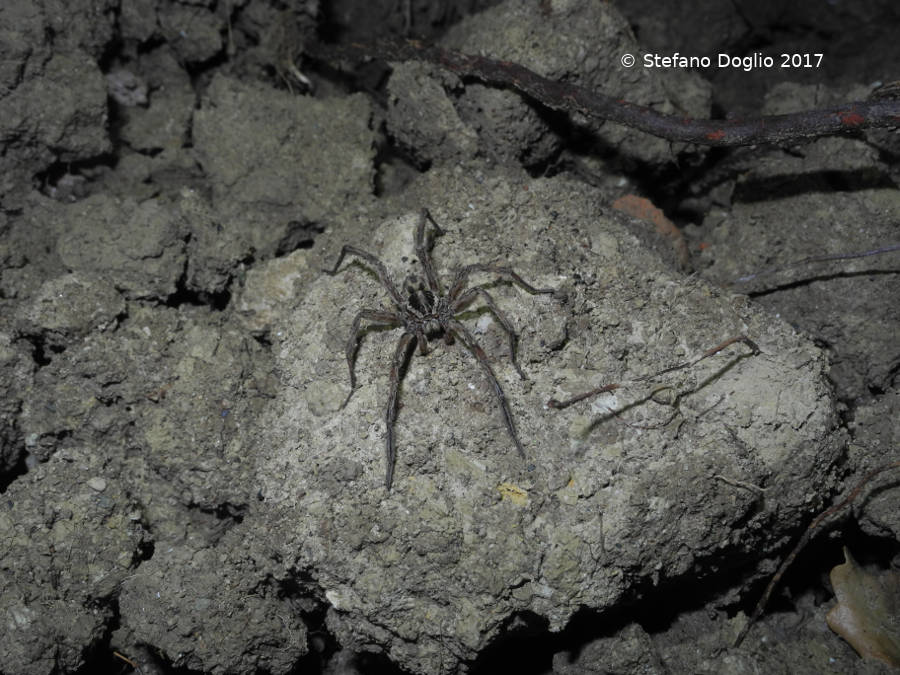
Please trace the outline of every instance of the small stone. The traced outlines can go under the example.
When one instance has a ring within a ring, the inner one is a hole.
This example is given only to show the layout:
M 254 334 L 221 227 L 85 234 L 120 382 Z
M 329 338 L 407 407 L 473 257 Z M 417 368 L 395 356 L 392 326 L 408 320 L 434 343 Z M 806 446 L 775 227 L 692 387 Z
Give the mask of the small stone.
M 107 484 L 106 480 L 100 477 L 93 477 L 87 481 L 88 486 L 92 489 L 98 492 L 103 492 L 106 488 Z

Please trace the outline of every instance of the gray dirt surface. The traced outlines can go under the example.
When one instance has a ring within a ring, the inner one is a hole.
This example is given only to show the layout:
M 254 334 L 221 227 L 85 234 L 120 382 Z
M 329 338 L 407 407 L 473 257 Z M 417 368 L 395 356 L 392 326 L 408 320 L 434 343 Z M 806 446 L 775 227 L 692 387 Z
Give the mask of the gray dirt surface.
M 279 532 L 257 544 L 296 569 L 310 570 L 332 607 L 329 624 L 341 642 L 362 649 L 377 645 L 413 672 L 434 672 L 475 656 L 516 612 L 533 611 L 558 631 L 579 607 L 610 608 L 635 586 L 703 568 L 706 560 L 771 537 L 790 514 L 818 507 L 815 492 L 790 490 L 791 484 L 823 484 L 841 446 L 820 352 L 807 341 L 736 296 L 723 295 L 702 283 L 681 284 L 592 196 L 569 181 L 433 170 L 415 192 L 432 205 L 441 196 L 433 215 L 449 230 L 435 245 L 439 276 L 466 262 L 502 260 L 520 270 L 534 285 L 564 288 L 568 301 L 528 294 L 503 284 L 490 287 L 503 311 L 513 318 L 521 338 L 520 359 L 530 380 L 518 381 L 506 357 L 506 339 L 488 313 L 475 311 L 469 325 L 483 343 L 512 404 L 516 425 L 529 450 L 525 462 L 515 454 L 483 374 L 463 348 L 436 346 L 427 357 L 414 356 L 401 393 L 395 487 L 385 495 L 383 435 L 388 373 L 398 331 L 369 331 L 363 340 L 357 365 L 359 386 L 345 408 L 348 382 L 343 346 L 357 309 L 384 306 L 384 293 L 370 273 L 351 263 L 339 276 L 318 278 L 286 321 L 281 340 L 274 345 L 285 387 L 268 410 L 256 473 L 266 505 L 267 532 Z M 737 348 L 691 372 L 564 411 L 547 410 L 544 401 L 615 380 L 644 375 L 741 332 L 755 336 L 763 353 L 754 357 Z M 416 270 L 413 239 L 415 212 L 383 222 L 365 247 L 381 257 L 396 280 Z M 767 486 L 764 515 L 757 512 L 758 493 L 732 481 Z M 612 417 L 606 407 L 628 410 L 626 422 Z
M 535 633 L 548 645 L 530 667 L 548 672 L 879 672 L 824 626 L 831 603 L 820 569 L 757 626 L 738 650 L 728 647 L 778 559 L 816 514 L 848 493 L 864 473 L 899 459 L 897 254 L 790 267 L 735 284 L 736 279 L 819 254 L 854 252 L 895 242 L 899 219 L 896 131 L 827 139 L 790 148 L 751 148 L 719 158 L 613 126 L 559 120 L 511 93 L 477 85 L 419 63 L 394 64 L 381 97 L 347 92 L 302 58 L 302 38 L 327 15 L 348 35 L 351 13 L 315 3 L 40 0 L 0 7 L 0 674 L 125 673 L 486 672 L 489 653 L 510 659 Z M 698 73 L 627 70 L 617 64 L 622 52 L 639 54 L 652 27 L 687 19 L 672 9 L 652 15 L 638 3 L 509 0 L 470 15 L 476 2 L 441 3 L 446 16 L 469 15 L 441 35 L 441 44 L 518 63 L 664 110 L 706 117 L 710 86 Z M 477 301 L 460 318 L 481 344 L 508 400 L 527 456 L 523 460 L 506 430 L 490 383 L 472 354 L 435 336 L 428 355 L 413 354 L 400 391 L 394 489 L 385 491 L 385 408 L 398 329 L 368 328 L 359 343 L 356 390 L 350 394 L 345 351 L 354 315 L 362 308 L 390 308 L 372 267 L 346 260 L 337 276 L 322 274 L 347 243 L 372 251 L 398 283 L 420 271 L 412 236 L 423 206 L 447 232 L 434 240 L 433 259 L 445 289 L 454 268 L 475 261 L 513 266 L 527 282 L 560 290 L 536 296 L 491 274 L 475 274 L 518 333 L 518 360 L 528 379 L 519 379 L 500 320 Z M 671 200 L 699 216 L 685 228 L 696 273 L 685 275 L 645 222 L 618 212 L 611 203 L 675 168 L 686 176 Z M 860 536 L 895 550 L 899 535 L 895 474 L 886 475 L 845 514 Z M 851 77 L 835 89 L 814 84 L 770 86 L 766 109 L 777 112 L 867 96 L 872 78 Z M 440 20 L 435 2 L 372 6 L 409 31 Z M 636 382 L 736 335 L 751 337 L 689 367 Z M 707 7 L 696 15 L 738 36 L 748 17 Z M 558 400 L 615 381 L 623 387 L 559 411 L 546 406 Z M 821 550 L 842 545 L 843 529 L 821 538 Z M 591 623 L 588 637 L 573 638 L 572 627 Z
M 409 62 L 398 64 L 391 74 L 388 84 L 389 100 L 386 116 L 386 127 L 395 142 L 419 165 L 426 166 L 434 162 L 442 163 L 475 157 L 479 149 L 478 134 L 463 122 L 446 89 L 458 88 L 460 84 L 455 77 L 427 64 Z
M 168 203 L 156 199 L 140 202 L 100 194 L 93 195 L 66 208 L 66 224 L 56 246 L 63 265 L 72 270 L 98 273 L 113 280 L 126 297 L 162 299 L 175 293 L 186 262 L 184 238 L 187 228 Z
M 900 392 L 894 389 L 885 395 L 858 408 L 853 421 L 849 426 L 854 440 L 847 453 L 858 466 L 857 473 L 861 475 L 885 465 L 900 462 L 900 425 L 897 420 L 897 412 L 900 408 Z M 897 508 L 896 498 L 890 490 L 873 490 L 860 511 L 859 520 L 860 528 L 871 536 L 900 539 L 900 512 Z
M 361 94 L 333 100 L 298 98 L 286 92 L 276 92 L 218 75 L 212 81 L 194 118 L 193 132 L 197 157 L 212 181 L 214 199 L 218 202 L 229 200 L 277 209 L 284 219 L 301 215 L 311 220 L 334 217 L 372 192 L 374 141 L 370 125 L 370 103 Z
M 733 641 L 742 620 L 727 618 L 723 612 L 707 609 L 684 613 L 664 631 L 651 636 L 638 623 L 632 623 L 610 636 L 589 643 L 577 654 L 561 652 L 554 656 L 553 675 L 589 675 L 620 672 L 658 674 L 690 672 L 701 674 L 750 675 L 763 672 L 775 675 L 809 675 L 857 672 L 872 675 L 887 675 L 897 670 L 874 660 L 862 663 L 849 645 L 836 639 L 825 623 L 814 618 L 821 610 L 807 597 L 798 601 L 800 615 L 776 616 L 760 629 L 758 649 L 746 645 L 738 649 L 723 647 Z
M 278 597 L 278 588 L 261 585 L 255 569 L 243 570 L 233 556 L 241 547 L 241 539 L 233 539 L 215 547 L 167 546 L 141 567 L 140 572 L 123 583 L 120 599 L 120 610 L 126 618 L 124 629 L 130 641 L 157 646 L 182 666 L 208 672 L 256 672 L 285 673 L 290 671 L 296 661 L 307 652 L 307 630 L 288 599 Z
M 671 70 L 664 74 L 639 67 L 625 68 L 621 66 L 622 55 L 629 53 L 640 59 L 642 50 L 624 16 L 612 4 L 585 0 L 559 0 L 542 4 L 523 0 L 508 0 L 459 22 L 441 39 L 444 47 L 519 63 L 548 78 L 568 81 L 590 89 L 618 93 L 633 102 L 652 107 L 662 112 L 707 117 L 709 109 L 709 87 L 702 79 L 684 70 Z M 513 92 L 472 84 L 461 95 L 458 107 L 460 116 L 469 127 L 478 131 L 481 149 L 487 154 L 501 161 L 515 160 L 529 166 L 546 162 L 559 148 L 559 139 L 551 133 L 546 121 Z M 643 134 L 617 126 L 579 120 L 584 127 L 597 135 L 596 145 L 603 151 L 613 150 L 623 159 L 654 163 L 666 162 L 671 158 L 673 149 L 668 141 L 648 138 Z
M 85 647 L 101 640 L 114 616 L 113 605 L 121 584 L 138 567 L 142 543 L 150 539 L 141 520 L 140 506 L 127 490 L 127 484 L 117 478 L 122 464 L 107 462 L 97 448 L 72 445 L 30 471 L 26 480 L 17 481 L 5 492 L 0 520 L 0 567 L 3 571 L 0 614 L 4 619 L 4 628 L 0 635 L 3 672 L 40 675 L 52 672 L 73 672 L 85 664 Z
M 900 297 L 900 280 L 890 272 L 900 253 L 845 260 L 822 261 L 793 266 L 788 264 L 836 252 L 859 253 L 879 248 L 895 236 L 900 205 L 900 191 L 882 180 L 886 173 L 874 149 L 851 139 L 820 139 L 804 149 L 802 157 L 779 152 L 746 173 L 732 185 L 732 202 L 728 207 L 711 209 L 700 229 L 691 235 L 705 244 L 698 262 L 704 277 L 736 290 L 756 295 L 756 301 L 776 315 L 789 316 L 793 325 L 815 336 L 832 350 L 832 377 L 842 398 L 851 400 L 865 397 L 871 390 L 888 390 L 900 363 L 896 348 L 900 309 L 895 303 L 882 307 L 879 298 Z M 837 175 L 862 183 L 856 189 L 838 192 L 823 200 L 821 189 Z M 790 225 L 775 231 L 754 226 L 759 220 L 769 221 L 777 219 Z M 758 197 L 760 190 L 768 195 L 763 202 Z
M 0 196 L 6 207 L 20 205 L 31 184 L 33 175 L 55 161 L 71 162 L 86 159 L 110 150 L 112 146 L 105 129 L 107 121 L 106 83 L 97 61 L 112 38 L 114 21 L 112 1 L 90 2 L 85 0 L 56 7 L 56 3 L 12 3 L 2 8 L 0 18 L 3 28 L 0 44 L 0 86 L 5 93 L 0 99 L 0 134 L 5 146 L 0 162 Z M 58 40 L 44 39 L 48 35 L 58 35 Z

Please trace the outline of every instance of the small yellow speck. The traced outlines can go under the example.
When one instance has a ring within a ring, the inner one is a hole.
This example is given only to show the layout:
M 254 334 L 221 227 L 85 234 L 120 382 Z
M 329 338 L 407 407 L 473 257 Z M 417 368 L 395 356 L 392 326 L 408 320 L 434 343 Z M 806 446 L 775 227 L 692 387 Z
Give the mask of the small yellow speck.
M 527 492 L 518 486 L 508 483 L 500 483 L 497 487 L 501 494 L 502 499 L 508 499 L 514 504 L 518 506 L 524 506 L 527 504 L 528 498 Z

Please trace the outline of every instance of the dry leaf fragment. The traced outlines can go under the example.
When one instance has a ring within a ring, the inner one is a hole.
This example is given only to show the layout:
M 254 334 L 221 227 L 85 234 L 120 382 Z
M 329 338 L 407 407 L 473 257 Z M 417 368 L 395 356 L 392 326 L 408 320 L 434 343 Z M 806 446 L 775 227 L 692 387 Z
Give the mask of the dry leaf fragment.
M 626 194 L 613 202 L 612 207 L 626 214 L 653 224 L 658 234 L 668 239 L 678 257 L 679 264 L 686 269 L 690 264 L 690 256 L 687 245 L 681 230 L 670 220 L 666 217 L 663 211 L 655 206 L 651 201 L 633 194 Z
M 830 573 L 830 579 L 839 603 L 825 616 L 829 627 L 848 642 L 863 658 L 878 659 L 894 667 L 900 667 L 900 574 L 894 571 L 870 573 L 860 567 L 844 547 L 845 563 L 834 567 Z

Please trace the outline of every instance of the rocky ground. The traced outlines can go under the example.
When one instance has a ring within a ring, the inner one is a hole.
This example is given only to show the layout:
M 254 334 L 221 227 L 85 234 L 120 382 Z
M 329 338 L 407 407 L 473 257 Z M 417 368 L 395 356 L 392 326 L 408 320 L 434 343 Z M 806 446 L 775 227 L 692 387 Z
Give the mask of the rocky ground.
M 900 240 L 900 137 L 894 129 L 791 145 L 720 150 L 674 144 L 631 130 L 553 114 L 513 92 L 482 86 L 420 63 L 369 64 L 347 71 L 305 59 L 302 44 L 317 35 L 339 40 L 414 35 L 469 53 L 484 53 L 665 111 L 694 116 L 785 112 L 862 98 L 897 75 L 900 15 L 894 2 L 780 4 L 600 2 L 325 2 L 109 0 L 39 1 L 0 8 L 0 388 L 0 673 L 497 673 L 881 673 L 890 666 L 859 654 L 826 625 L 825 615 L 836 603 L 828 574 L 849 549 L 867 572 L 891 580 L 900 568 L 898 471 L 883 473 L 802 553 L 765 614 L 740 647 L 731 647 L 778 562 L 818 513 L 848 494 L 867 471 L 900 460 L 900 253 L 788 265 L 810 257 L 879 249 Z M 430 353 L 412 355 L 400 390 L 393 486 L 385 490 L 385 413 L 400 329 L 375 325 L 361 337 L 351 393 L 345 350 L 358 311 L 391 309 L 375 266 L 351 255 L 336 275 L 324 274 L 346 243 L 377 255 L 396 284 L 422 272 L 413 237 L 424 206 L 445 233 L 427 238 L 444 292 L 458 267 L 488 262 L 511 267 L 544 295 L 482 270 L 468 281 L 487 290 L 458 317 L 480 346 L 508 402 L 526 457 L 518 455 L 477 351 L 434 338 Z M 622 53 L 825 53 L 818 69 L 625 69 Z M 750 337 L 688 367 L 647 378 L 739 334 Z M 623 385 L 560 411 L 547 404 L 612 382 Z M 877 600 L 896 621 L 900 597 L 888 582 Z M 518 336 L 519 376 L 510 357 L 504 316 Z

